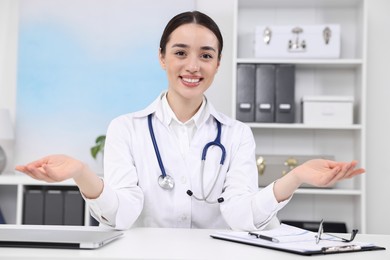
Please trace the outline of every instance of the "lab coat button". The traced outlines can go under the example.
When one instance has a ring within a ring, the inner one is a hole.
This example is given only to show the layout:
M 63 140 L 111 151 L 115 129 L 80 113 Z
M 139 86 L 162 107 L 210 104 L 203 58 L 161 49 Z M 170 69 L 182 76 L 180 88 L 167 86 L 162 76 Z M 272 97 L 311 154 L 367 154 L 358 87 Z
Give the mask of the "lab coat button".
M 187 178 L 184 176 L 182 176 L 181 179 L 182 184 L 185 184 L 187 182 Z
M 187 215 L 183 214 L 181 217 L 182 222 L 183 221 L 186 221 L 187 219 Z

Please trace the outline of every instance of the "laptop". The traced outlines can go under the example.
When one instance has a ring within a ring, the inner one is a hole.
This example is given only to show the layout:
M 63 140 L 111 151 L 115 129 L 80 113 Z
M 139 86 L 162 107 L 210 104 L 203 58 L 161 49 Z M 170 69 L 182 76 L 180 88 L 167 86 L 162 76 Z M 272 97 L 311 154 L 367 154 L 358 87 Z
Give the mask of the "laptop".
M 64 227 L 54 228 L 27 226 L 28 227 L 20 226 L 18 227 L 10 227 L 0 228 L 0 247 L 22 247 L 45 248 L 57 248 L 80 249 L 94 249 L 99 248 L 116 239 L 122 236 L 123 232 L 112 230 L 83 229 L 82 227 L 66 229 Z

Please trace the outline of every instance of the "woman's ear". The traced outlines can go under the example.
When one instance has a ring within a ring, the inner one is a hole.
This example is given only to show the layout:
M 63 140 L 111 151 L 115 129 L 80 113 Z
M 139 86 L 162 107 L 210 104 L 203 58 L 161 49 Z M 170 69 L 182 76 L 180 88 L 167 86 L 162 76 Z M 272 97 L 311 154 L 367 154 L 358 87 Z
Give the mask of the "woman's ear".
M 220 67 L 220 63 L 222 56 L 220 56 L 218 60 L 216 71 L 218 71 L 219 67 Z
M 161 68 L 165 70 L 166 68 L 165 60 L 165 56 L 162 52 L 161 48 L 160 47 L 159 52 L 158 56 L 159 54 L 159 58 L 160 66 L 163 67 Z

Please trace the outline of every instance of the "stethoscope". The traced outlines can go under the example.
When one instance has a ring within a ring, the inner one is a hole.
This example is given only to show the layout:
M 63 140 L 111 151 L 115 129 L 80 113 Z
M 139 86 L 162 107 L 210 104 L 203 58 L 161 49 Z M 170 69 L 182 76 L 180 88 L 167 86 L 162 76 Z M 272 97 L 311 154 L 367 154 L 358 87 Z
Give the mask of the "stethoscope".
M 225 200 L 221 197 L 214 201 L 209 200 L 209 196 L 210 196 L 217 182 L 219 176 L 226 157 L 226 151 L 224 147 L 221 142 L 221 123 L 215 119 L 217 124 L 217 135 L 215 140 L 211 142 L 207 143 L 203 149 L 201 160 L 201 197 L 195 196 L 191 190 L 187 190 L 187 194 L 200 201 L 204 201 L 211 204 L 221 203 Z M 204 185 L 204 170 L 207 152 L 211 146 L 216 146 L 220 148 L 222 152 L 220 162 L 217 173 L 212 186 L 207 194 L 205 194 Z M 167 190 L 171 190 L 174 188 L 175 184 L 173 177 L 172 177 L 166 173 L 156 140 L 152 124 L 152 114 L 148 114 L 148 122 L 149 130 L 156 156 L 161 172 L 161 174 L 158 178 L 158 183 L 160 187 Z

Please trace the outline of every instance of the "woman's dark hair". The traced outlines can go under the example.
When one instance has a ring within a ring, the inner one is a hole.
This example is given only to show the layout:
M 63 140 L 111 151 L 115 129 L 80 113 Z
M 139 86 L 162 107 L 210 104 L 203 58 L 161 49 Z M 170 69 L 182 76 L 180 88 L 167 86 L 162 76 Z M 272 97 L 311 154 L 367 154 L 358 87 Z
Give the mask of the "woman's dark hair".
M 166 46 L 172 32 L 176 29 L 182 25 L 186 24 L 190 24 L 192 23 L 204 26 L 214 33 L 219 43 L 218 50 L 218 58 L 220 60 L 223 46 L 223 38 L 218 26 L 210 17 L 205 14 L 198 11 L 191 11 L 189 12 L 184 12 L 177 15 L 170 20 L 166 26 L 161 37 L 160 44 L 160 49 L 162 54 L 164 55 L 166 50 Z

